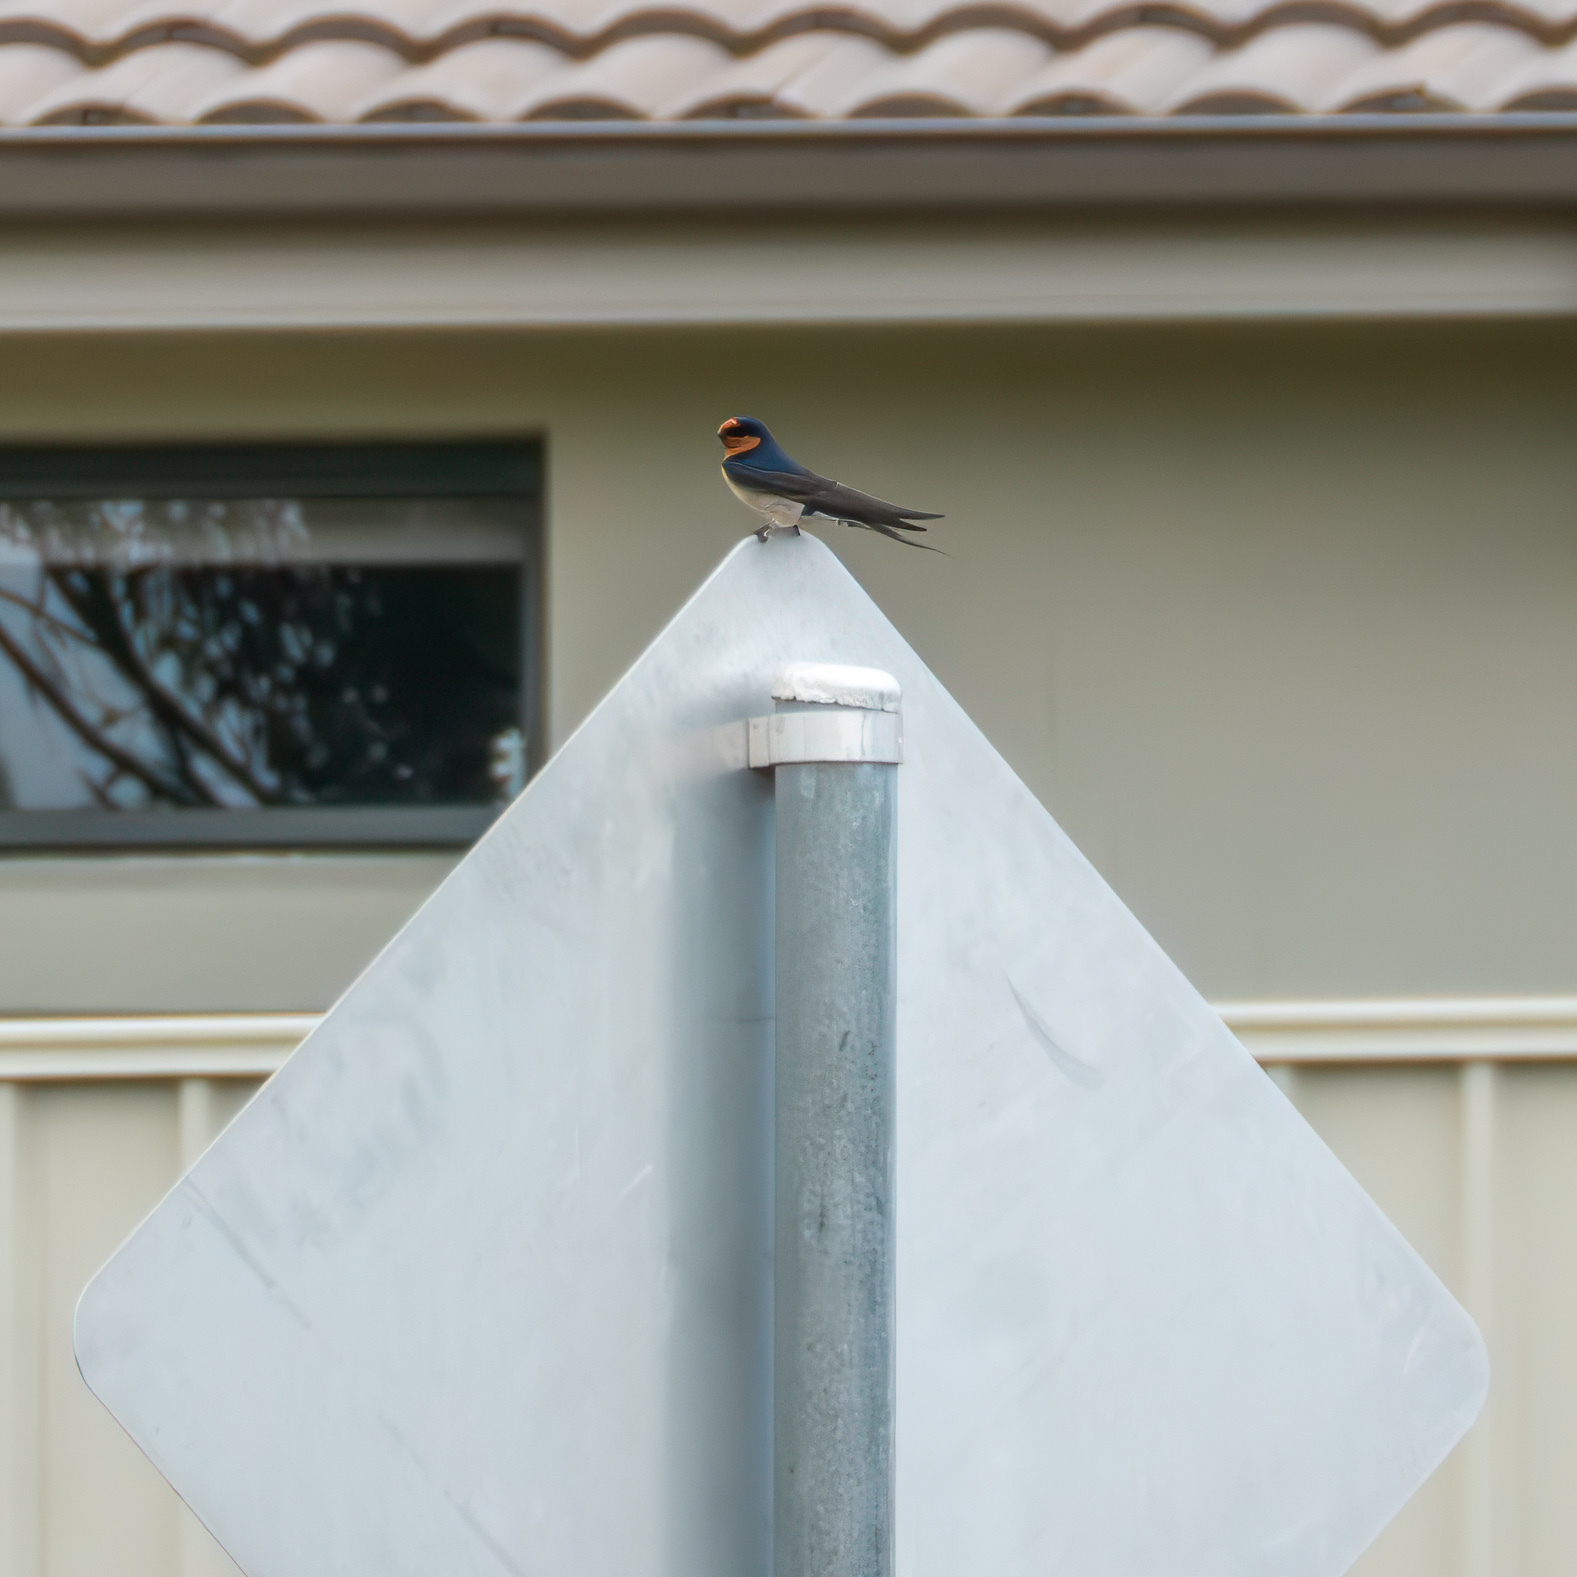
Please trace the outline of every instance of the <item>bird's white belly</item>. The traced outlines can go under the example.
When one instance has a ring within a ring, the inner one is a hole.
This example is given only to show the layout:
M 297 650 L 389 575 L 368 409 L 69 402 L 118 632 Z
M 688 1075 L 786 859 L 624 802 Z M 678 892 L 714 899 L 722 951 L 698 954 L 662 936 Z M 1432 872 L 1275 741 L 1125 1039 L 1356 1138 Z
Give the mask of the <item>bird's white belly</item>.
M 792 528 L 797 524 L 803 512 L 803 504 L 772 493 L 743 486 L 724 470 L 724 479 L 731 490 L 746 506 L 771 525 L 783 528 Z

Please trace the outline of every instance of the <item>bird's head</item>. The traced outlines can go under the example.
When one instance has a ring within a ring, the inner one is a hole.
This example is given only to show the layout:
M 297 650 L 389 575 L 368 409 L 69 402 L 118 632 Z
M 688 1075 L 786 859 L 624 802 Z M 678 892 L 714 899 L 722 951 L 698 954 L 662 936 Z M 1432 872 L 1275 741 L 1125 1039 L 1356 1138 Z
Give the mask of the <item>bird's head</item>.
M 732 417 L 722 423 L 718 430 L 718 435 L 729 457 L 742 454 L 763 444 L 773 446 L 772 434 L 762 422 L 752 417 Z

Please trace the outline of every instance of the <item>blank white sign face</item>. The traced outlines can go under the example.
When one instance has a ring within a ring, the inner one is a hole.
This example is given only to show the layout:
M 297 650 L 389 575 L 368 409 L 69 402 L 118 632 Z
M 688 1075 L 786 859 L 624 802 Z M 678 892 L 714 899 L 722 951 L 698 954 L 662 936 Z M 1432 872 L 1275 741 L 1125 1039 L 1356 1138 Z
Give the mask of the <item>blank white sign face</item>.
M 879 666 L 902 681 L 906 762 L 899 770 L 897 1559 L 900 1577 L 1337 1577 L 1439 1462 L 1476 1415 L 1487 1383 L 1484 1350 L 1469 1319 L 1190 987 L 826 548 L 809 537 L 743 543 L 287 1064 L 91 1283 L 77 1315 L 77 1355 L 88 1383 L 251 1577 L 765 1577 L 770 1567 L 770 1196 L 773 818 L 771 778 L 746 769 L 746 718 L 768 712 L 772 675 L 793 659 Z

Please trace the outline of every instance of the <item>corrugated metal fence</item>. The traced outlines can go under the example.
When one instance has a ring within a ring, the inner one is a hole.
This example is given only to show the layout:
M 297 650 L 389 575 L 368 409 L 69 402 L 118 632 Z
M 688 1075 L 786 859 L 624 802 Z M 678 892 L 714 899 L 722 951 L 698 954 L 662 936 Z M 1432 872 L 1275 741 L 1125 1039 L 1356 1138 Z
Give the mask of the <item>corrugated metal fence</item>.
M 1490 1343 L 1494 1375 L 1487 1416 L 1357 1568 L 1362 1577 L 1570 1577 L 1577 1560 L 1577 1198 L 1577 999 L 1220 1004 L 1225 1019 L 1478 1320 Z M 214 1577 L 235 1570 L 79 1382 L 71 1354 L 71 1314 L 83 1283 L 316 1021 L 312 1015 L 0 1020 L 0 1577 Z

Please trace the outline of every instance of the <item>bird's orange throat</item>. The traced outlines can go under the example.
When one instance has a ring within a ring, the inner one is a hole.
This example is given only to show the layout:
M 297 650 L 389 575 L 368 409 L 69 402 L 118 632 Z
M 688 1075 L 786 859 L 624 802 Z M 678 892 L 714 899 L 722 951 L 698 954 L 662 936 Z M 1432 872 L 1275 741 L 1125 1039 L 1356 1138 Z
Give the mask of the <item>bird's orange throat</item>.
M 731 457 L 736 454 L 745 452 L 758 446 L 761 442 L 760 438 L 740 433 L 724 433 L 720 435 L 727 455 Z

